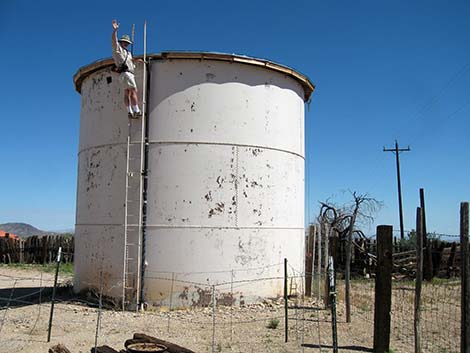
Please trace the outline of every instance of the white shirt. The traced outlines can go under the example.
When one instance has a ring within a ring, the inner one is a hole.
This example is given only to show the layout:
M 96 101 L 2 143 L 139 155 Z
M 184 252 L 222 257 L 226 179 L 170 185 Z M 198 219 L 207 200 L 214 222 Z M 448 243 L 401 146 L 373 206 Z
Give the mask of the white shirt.
M 112 49 L 113 47 L 112 56 L 115 63 L 118 67 L 122 65 L 125 61 L 126 66 L 127 64 L 128 70 L 132 73 L 134 73 L 135 67 L 134 63 L 132 59 L 132 55 L 131 52 L 125 49 L 118 42 L 117 44 L 113 38 L 112 43 Z

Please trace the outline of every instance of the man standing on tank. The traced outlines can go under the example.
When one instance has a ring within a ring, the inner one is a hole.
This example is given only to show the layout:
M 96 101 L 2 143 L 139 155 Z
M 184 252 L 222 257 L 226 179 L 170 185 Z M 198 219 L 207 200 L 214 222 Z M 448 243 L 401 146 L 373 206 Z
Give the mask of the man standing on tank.
M 123 35 L 118 41 L 117 33 L 119 26 L 116 20 L 112 20 L 113 29 L 112 40 L 112 56 L 116 67 L 116 71 L 120 74 L 119 78 L 125 90 L 124 95 L 124 102 L 127 109 L 129 118 L 139 118 L 143 115 L 138 106 L 138 100 L 137 87 L 134 74 L 135 67 L 131 53 L 128 49 L 128 46 L 133 43 L 128 35 Z

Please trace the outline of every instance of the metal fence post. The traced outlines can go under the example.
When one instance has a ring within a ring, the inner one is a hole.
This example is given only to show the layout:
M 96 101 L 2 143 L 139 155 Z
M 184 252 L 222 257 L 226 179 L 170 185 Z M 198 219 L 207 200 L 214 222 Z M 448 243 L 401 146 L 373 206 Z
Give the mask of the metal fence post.
M 330 292 L 329 293 L 331 309 L 332 317 L 332 335 L 333 353 L 338 353 L 337 332 L 337 328 L 336 305 L 336 289 L 335 284 L 334 265 L 334 261 L 332 256 L 330 256 L 328 266 L 329 288 Z
M 97 319 L 96 329 L 95 334 L 94 353 L 98 352 L 97 351 L 97 347 L 99 331 L 101 323 L 102 302 L 103 284 L 103 274 L 101 269 L 100 274 L 100 284 L 99 301 L 99 305 Z
M 57 255 L 56 263 L 56 269 L 54 283 L 53 291 L 52 295 L 51 306 L 50 314 L 48 331 L 47 342 L 50 342 L 51 333 L 53 316 L 55 300 L 56 291 L 58 276 L 61 259 L 61 251 L 62 249 L 63 248 L 59 247 Z
M 284 261 L 284 305 L 285 325 L 285 342 L 288 342 L 288 288 L 288 284 L 287 263 L 287 258 L 285 258 Z
M 174 288 L 175 273 L 173 271 L 172 274 L 171 286 L 170 295 L 170 300 L 168 314 L 167 331 L 168 334 L 170 331 L 170 323 L 172 307 L 172 300 Z
M 232 341 L 233 335 L 233 305 L 235 300 L 234 297 L 233 289 L 234 273 L 233 268 L 231 271 L 231 285 L 230 289 L 231 297 L 230 318 L 230 341 Z
M 216 304 L 215 289 L 215 285 L 212 285 L 212 353 L 215 353 L 215 310 Z

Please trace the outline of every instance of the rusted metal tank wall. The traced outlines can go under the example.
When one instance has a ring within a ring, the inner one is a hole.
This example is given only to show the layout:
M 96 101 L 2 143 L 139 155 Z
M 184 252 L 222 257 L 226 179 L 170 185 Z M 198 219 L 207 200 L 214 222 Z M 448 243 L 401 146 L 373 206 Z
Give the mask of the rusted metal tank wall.
M 181 306 L 204 301 L 205 284 L 227 283 L 249 280 L 256 281 L 238 284 L 235 297 L 249 299 L 259 296 L 275 296 L 282 293 L 283 280 L 257 280 L 283 276 L 283 259 L 287 257 L 292 267 L 301 271 L 303 266 L 304 226 L 304 90 L 297 81 L 278 72 L 259 67 L 226 62 L 191 60 L 159 60 L 151 64 L 151 87 L 149 99 L 149 159 L 148 216 L 146 243 L 145 300 L 149 302 L 168 303 L 169 292 L 173 291 L 172 305 Z M 229 291 L 226 285 L 221 294 Z
M 147 218 L 145 244 L 144 301 L 166 305 L 183 306 L 207 303 L 211 284 L 218 284 L 218 301 L 233 300 L 248 301 L 257 297 L 276 296 L 282 293 L 283 281 L 277 278 L 283 276 L 283 259 L 287 258 L 292 268 L 302 272 L 304 244 L 304 89 L 298 80 L 281 72 L 258 66 L 226 61 L 158 58 L 150 62 L 149 108 Z M 120 299 L 122 291 L 124 227 L 127 115 L 122 99 L 123 93 L 116 75 L 106 67 L 86 75 L 81 82 L 81 114 L 76 225 L 75 290 L 99 286 L 99 276 L 103 277 L 105 293 Z M 138 66 L 137 81 L 142 82 L 142 69 Z M 235 299 L 227 293 L 233 289 Z

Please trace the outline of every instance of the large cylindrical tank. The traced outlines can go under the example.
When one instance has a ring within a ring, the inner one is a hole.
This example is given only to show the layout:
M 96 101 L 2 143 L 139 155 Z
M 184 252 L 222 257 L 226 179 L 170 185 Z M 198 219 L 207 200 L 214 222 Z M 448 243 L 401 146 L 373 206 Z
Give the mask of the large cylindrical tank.
M 283 259 L 287 258 L 291 268 L 302 271 L 304 260 L 304 102 L 309 99 L 314 87 L 306 77 L 286 67 L 263 60 L 234 55 L 207 53 L 163 53 L 150 56 L 148 67 L 146 174 L 146 214 L 142 241 L 143 253 L 135 259 L 142 259 L 142 299 L 147 302 L 166 305 L 170 300 L 176 306 L 204 304 L 209 285 L 220 285 L 221 299 L 229 288 L 240 301 L 282 294 L 283 281 L 275 278 L 283 276 Z M 128 130 L 128 117 L 122 100 L 123 92 L 117 77 L 112 73 L 110 60 L 103 60 L 80 69 L 74 78 L 77 91 L 82 94 L 75 241 L 75 290 L 96 287 L 101 280 L 109 295 L 120 299 L 124 265 L 124 218 L 126 183 L 126 154 Z M 143 67 L 141 63 L 137 68 L 136 77 L 142 95 Z M 131 129 L 137 128 L 141 122 L 133 121 Z

